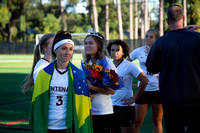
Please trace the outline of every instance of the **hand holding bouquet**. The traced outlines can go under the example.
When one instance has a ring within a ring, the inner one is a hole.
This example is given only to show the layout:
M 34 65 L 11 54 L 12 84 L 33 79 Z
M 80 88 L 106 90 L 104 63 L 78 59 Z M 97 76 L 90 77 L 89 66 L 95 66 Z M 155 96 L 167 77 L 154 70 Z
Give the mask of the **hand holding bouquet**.
M 118 75 L 115 71 L 111 69 L 112 70 L 105 69 L 107 70 L 104 70 L 105 66 L 98 64 L 98 65 L 96 64 L 90 65 L 87 63 L 81 63 L 82 67 L 87 79 L 91 82 L 92 85 L 103 88 L 110 88 L 115 90 L 120 88 L 119 81 L 120 81 Z M 98 93 L 96 92 L 91 92 L 94 93 Z

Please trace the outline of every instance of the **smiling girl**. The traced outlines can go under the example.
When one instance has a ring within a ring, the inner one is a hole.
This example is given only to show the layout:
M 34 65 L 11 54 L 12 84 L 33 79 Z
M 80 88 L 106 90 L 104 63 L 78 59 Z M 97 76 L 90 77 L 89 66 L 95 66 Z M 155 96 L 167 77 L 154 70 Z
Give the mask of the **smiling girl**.
M 152 29 L 151 29 L 147 31 L 145 37 L 145 45 L 134 50 L 132 52 L 130 55 L 130 59 L 128 60 L 133 60 L 138 59 L 140 64 L 141 69 L 143 70 L 149 80 L 149 81 L 145 90 L 141 96 L 136 100 L 136 115 L 135 132 L 138 133 L 143 122 L 146 114 L 148 110 L 150 105 L 152 105 L 152 111 L 153 127 L 153 132 L 156 133 L 161 133 L 163 132 L 162 123 L 163 111 L 161 102 L 161 98 L 159 90 L 159 81 L 158 83 L 159 74 L 154 74 L 148 73 L 145 64 L 147 57 L 152 46 L 155 41 L 159 36 L 159 34 L 158 30 Z
M 109 94 L 114 94 L 115 92 L 116 91 L 110 88 L 102 88 L 92 85 L 88 80 L 89 88 L 90 89 L 97 92 L 98 93 L 93 94 L 93 96 L 91 100 L 92 111 L 93 127 L 93 132 L 96 133 L 110 133 L 113 121 L 113 108 L 111 99 Z M 85 39 L 84 41 L 85 45 L 84 44 L 85 53 L 83 54 L 84 60 L 83 62 L 91 65 L 94 64 L 100 64 L 101 60 L 102 61 L 106 62 L 107 66 L 106 64 L 105 69 L 111 69 L 115 71 L 116 71 L 116 68 L 113 63 L 106 55 L 104 45 L 104 38 L 101 34 L 97 32 L 92 28 L 90 28 L 88 34 Z
M 83 72 L 73 65 L 70 61 L 73 55 L 74 43 L 70 33 L 66 31 L 59 31 L 56 35 L 53 42 L 52 51 L 52 58 L 53 62 L 39 72 L 36 81 L 34 88 L 34 91 L 32 99 L 31 110 L 30 125 L 31 129 L 33 129 L 35 133 L 62 133 L 66 132 L 81 133 L 92 133 L 91 105 L 90 100 L 89 90 L 86 77 Z

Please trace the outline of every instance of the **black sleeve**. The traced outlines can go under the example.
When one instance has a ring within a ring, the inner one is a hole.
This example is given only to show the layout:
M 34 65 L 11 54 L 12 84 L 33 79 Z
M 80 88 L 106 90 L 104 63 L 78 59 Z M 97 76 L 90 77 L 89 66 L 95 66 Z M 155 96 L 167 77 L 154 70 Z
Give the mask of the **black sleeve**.
M 161 68 L 162 60 L 161 50 L 160 50 L 158 38 L 154 43 L 149 53 L 145 64 L 147 68 L 147 71 L 153 74 L 159 73 Z

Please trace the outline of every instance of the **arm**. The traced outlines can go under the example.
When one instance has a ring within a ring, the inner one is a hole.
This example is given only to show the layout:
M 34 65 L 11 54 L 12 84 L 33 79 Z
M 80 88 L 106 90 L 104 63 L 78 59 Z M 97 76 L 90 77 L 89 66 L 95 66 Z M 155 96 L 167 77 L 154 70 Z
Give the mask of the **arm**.
M 116 91 L 110 88 L 105 88 L 97 87 L 91 84 L 91 83 L 88 79 L 88 85 L 90 90 L 92 90 L 105 94 L 114 94 L 115 92 Z
M 141 72 L 137 78 L 140 82 L 139 86 L 134 96 L 129 98 L 130 99 L 122 100 L 124 101 L 123 105 L 129 105 L 135 102 L 138 97 L 143 93 L 145 88 L 146 88 L 147 85 L 149 80 L 148 79 L 144 72 Z
M 189 25 L 185 27 L 186 29 L 191 30 L 193 30 L 190 28 L 194 28 L 195 30 L 200 29 L 200 25 Z

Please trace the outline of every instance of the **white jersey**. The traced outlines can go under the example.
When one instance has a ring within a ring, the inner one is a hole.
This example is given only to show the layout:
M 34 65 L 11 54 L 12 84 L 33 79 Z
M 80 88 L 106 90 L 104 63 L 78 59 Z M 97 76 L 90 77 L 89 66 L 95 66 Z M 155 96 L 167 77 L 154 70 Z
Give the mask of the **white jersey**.
M 130 59 L 133 60 L 138 59 L 140 64 L 141 69 L 143 70 L 149 80 L 149 81 L 146 88 L 145 87 L 145 91 L 155 91 L 159 90 L 159 80 L 158 78 L 159 74 L 148 75 L 147 73 L 147 69 L 145 65 L 146 60 L 148 55 L 147 54 L 145 51 L 146 51 L 146 45 L 141 47 L 140 47 L 132 51 L 130 55 Z M 139 85 L 139 82 L 138 83 Z
M 66 124 L 67 103 L 68 87 L 68 71 L 59 69 L 57 69 L 61 72 L 59 72 L 55 69 L 52 77 L 49 90 L 50 92 L 49 106 L 48 115 L 48 129 L 67 129 Z M 64 73 L 59 73 L 62 72 Z
M 92 115 L 97 115 L 112 114 L 113 112 L 113 108 L 112 101 L 109 94 L 97 93 L 98 94 L 94 94 L 91 101 L 92 113 Z M 116 68 L 112 61 L 106 56 L 107 65 L 106 69 L 111 69 L 116 71 Z M 92 65 L 92 61 L 90 59 L 89 64 Z M 82 66 L 80 69 L 82 70 Z M 98 59 L 97 62 L 99 61 Z
M 37 76 L 39 72 L 39 71 L 45 67 L 50 64 L 48 61 L 43 58 L 39 60 L 36 64 L 34 68 L 33 74 L 34 84 L 36 81 Z
M 113 95 L 111 95 L 111 100 L 112 98 L 113 105 L 118 106 L 128 106 L 126 105 L 122 105 L 123 102 L 121 100 L 127 99 L 133 96 L 132 83 L 133 77 L 136 77 L 137 78 L 142 71 L 143 73 L 142 69 L 135 64 L 129 61 L 125 60 L 123 60 L 117 67 L 117 72 L 119 76 L 122 80 L 124 84 L 124 87 L 116 90 L 115 94 Z M 133 106 L 136 104 L 134 103 L 132 104 L 130 105 Z

